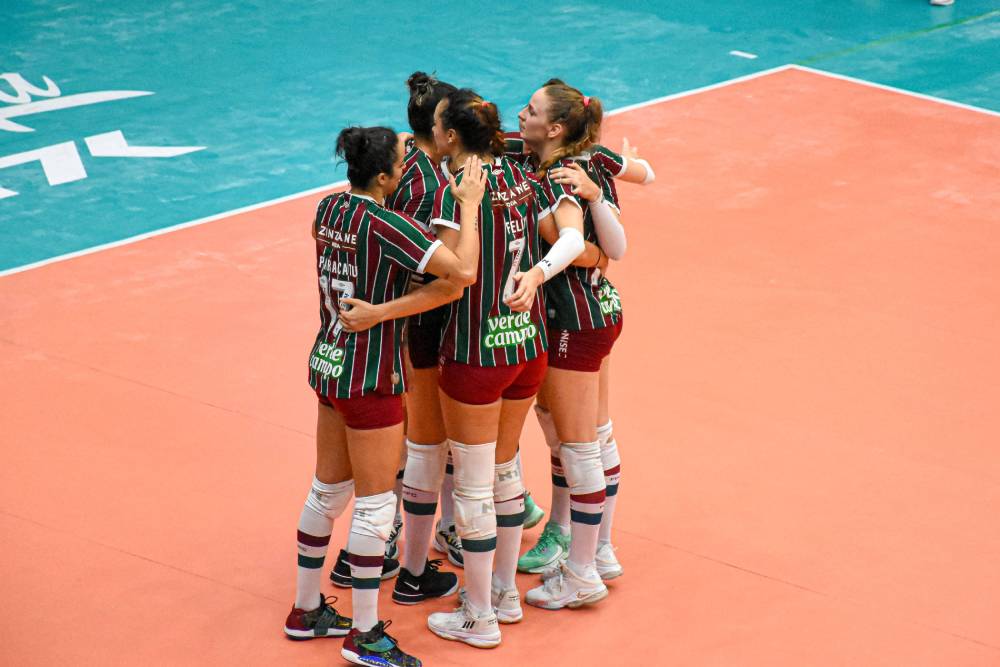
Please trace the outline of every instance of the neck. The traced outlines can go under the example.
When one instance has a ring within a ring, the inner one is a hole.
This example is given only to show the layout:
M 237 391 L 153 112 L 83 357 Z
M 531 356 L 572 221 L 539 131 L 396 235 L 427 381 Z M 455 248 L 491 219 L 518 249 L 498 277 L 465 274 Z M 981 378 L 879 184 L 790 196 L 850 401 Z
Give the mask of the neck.
M 426 138 L 414 135 L 414 145 L 436 161 L 439 161 L 439 157 L 437 153 L 436 145 L 432 138 Z
M 532 152 L 536 154 L 540 163 L 545 163 L 558 149 L 562 147 L 560 142 L 555 139 L 549 139 L 539 146 L 531 146 Z
M 459 169 L 463 168 L 467 159 L 477 155 L 480 157 L 484 164 L 492 163 L 494 160 L 494 156 L 490 153 L 483 153 L 479 154 L 461 149 L 455 155 L 451 157 L 450 162 L 453 173 L 457 173 Z
M 385 195 L 377 185 L 372 189 L 364 189 L 351 186 L 350 191 L 353 195 L 366 196 L 372 198 L 380 205 L 384 205 Z

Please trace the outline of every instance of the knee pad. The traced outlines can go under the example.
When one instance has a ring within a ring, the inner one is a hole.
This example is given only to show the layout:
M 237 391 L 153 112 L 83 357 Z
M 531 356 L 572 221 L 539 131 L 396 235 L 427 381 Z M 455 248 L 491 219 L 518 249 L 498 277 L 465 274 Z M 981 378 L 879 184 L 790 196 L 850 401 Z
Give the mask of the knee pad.
M 372 537 L 384 541 L 388 540 L 391 533 L 393 521 L 395 517 L 396 496 L 391 490 L 375 495 L 356 498 L 351 532 L 359 535 Z
M 523 496 L 524 492 L 523 480 L 517 458 L 506 463 L 494 465 L 494 474 L 493 493 L 495 503 L 504 502 Z
M 405 486 L 414 489 L 431 492 L 438 492 L 444 479 L 445 470 L 448 454 L 447 442 L 436 445 L 419 445 L 407 440 L 407 460 L 403 480 Z
M 339 517 L 344 511 L 353 494 L 354 486 L 353 480 L 330 484 L 323 483 L 314 477 L 312 486 L 305 502 L 306 507 L 317 514 L 324 516 L 332 521 Z
M 600 444 L 596 441 L 588 443 L 563 443 L 560 451 L 565 475 L 573 495 L 587 494 L 605 490 L 604 470 L 602 465 Z
M 452 441 L 452 454 L 455 464 L 453 497 L 457 531 L 465 549 L 474 550 L 482 543 L 484 550 L 490 550 L 489 541 L 495 544 L 496 530 L 496 520 L 493 493 L 495 443 L 471 446 Z M 466 541 L 474 542 L 470 548 Z
M 610 419 L 607 423 L 597 428 L 598 440 L 603 447 L 608 440 L 612 437 L 613 429 L 613 423 Z

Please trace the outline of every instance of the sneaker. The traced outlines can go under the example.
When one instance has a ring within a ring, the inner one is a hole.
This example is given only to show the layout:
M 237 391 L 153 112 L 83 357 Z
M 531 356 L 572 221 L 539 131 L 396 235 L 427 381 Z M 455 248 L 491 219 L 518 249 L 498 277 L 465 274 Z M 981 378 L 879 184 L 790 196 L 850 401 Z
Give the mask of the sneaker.
M 517 566 L 518 571 L 537 574 L 557 564 L 569 555 L 570 535 L 564 535 L 561 528 L 556 524 L 550 521 L 546 525 L 535 546 L 519 558 Z
M 440 637 L 450 640 L 463 642 L 477 648 L 493 648 L 500 644 L 501 637 L 496 614 L 491 610 L 477 614 L 467 600 L 463 598 L 459 607 L 451 612 L 438 612 L 430 615 L 427 622 L 430 630 Z
M 601 578 L 605 581 L 619 577 L 623 574 L 623 568 L 618 561 L 615 555 L 616 549 L 609 543 L 601 543 L 596 554 L 596 565 L 597 571 Z
M 439 522 L 433 542 L 433 548 L 440 553 L 445 554 L 450 562 L 457 567 L 464 568 L 464 562 L 461 541 L 456 532 L 454 524 L 450 525 L 446 530 Z
M 398 560 L 399 558 L 399 554 L 398 539 L 400 535 L 402 526 L 402 518 L 397 516 L 394 521 L 391 532 L 386 544 L 385 556 L 387 559 Z
M 405 568 L 401 569 L 393 590 L 392 598 L 395 603 L 406 605 L 413 605 L 430 598 L 444 597 L 455 593 L 458 588 L 458 577 L 454 573 L 437 571 L 443 561 L 439 560 L 427 560 L 422 575 L 414 575 Z
M 534 502 L 530 492 L 525 491 L 525 512 L 523 526 L 524 529 L 530 529 L 539 523 L 545 517 L 545 512 Z
M 392 621 L 379 621 L 373 628 L 366 632 L 361 632 L 354 627 L 346 637 L 341 652 L 342 656 L 349 662 L 354 664 L 384 667 L 421 667 L 422 663 L 419 659 L 405 653 L 399 648 L 397 640 L 384 631 Z
M 491 584 L 491 605 L 500 624 L 512 624 L 520 622 L 523 618 L 523 612 L 521 606 L 519 593 L 516 588 L 508 589 L 499 588 L 495 579 Z M 465 603 L 467 599 L 465 586 L 458 591 L 459 601 Z
M 324 597 L 321 593 L 319 607 L 313 610 L 307 611 L 293 607 L 286 620 L 284 631 L 289 638 L 296 640 L 305 640 L 324 637 L 343 637 L 349 633 L 352 622 L 351 618 L 340 615 L 332 605 L 338 599 L 334 596 Z
M 564 607 L 574 608 L 595 603 L 607 597 L 609 591 L 594 568 L 589 566 L 583 576 L 576 574 L 567 562 L 561 566 L 557 575 L 549 577 L 542 585 L 527 592 L 526 600 L 530 605 L 552 610 L 560 609 Z
M 338 555 L 336 564 L 330 574 L 331 582 L 335 585 L 342 588 L 351 588 L 352 584 L 351 569 L 348 559 L 348 554 L 346 550 L 341 550 Z M 381 578 L 383 580 L 389 579 L 397 575 L 400 570 L 400 565 L 398 560 L 393 559 L 386 557 L 384 561 Z
M 520 622 L 523 618 L 523 613 L 520 601 L 519 591 L 516 587 L 505 589 L 498 586 L 498 582 L 494 579 L 491 585 L 491 602 L 499 623 L 504 624 L 512 624 Z

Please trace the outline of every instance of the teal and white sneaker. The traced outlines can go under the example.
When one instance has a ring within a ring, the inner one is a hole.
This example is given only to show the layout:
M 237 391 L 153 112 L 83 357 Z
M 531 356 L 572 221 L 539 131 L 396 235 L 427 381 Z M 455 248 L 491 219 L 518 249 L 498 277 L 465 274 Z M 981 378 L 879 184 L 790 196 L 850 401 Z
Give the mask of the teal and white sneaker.
M 570 534 L 563 534 L 561 526 L 550 521 L 546 525 L 535 546 L 519 558 L 517 568 L 521 572 L 537 574 L 558 565 L 568 556 L 570 543 Z
M 523 529 L 530 529 L 539 523 L 544 518 L 545 513 L 534 501 L 529 491 L 525 491 L 525 516 L 523 524 Z

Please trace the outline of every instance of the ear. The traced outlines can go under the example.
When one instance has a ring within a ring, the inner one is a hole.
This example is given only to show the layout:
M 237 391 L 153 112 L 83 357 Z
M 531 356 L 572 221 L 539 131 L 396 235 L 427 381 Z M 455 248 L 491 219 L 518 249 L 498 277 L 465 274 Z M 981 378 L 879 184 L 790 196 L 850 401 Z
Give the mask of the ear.
M 547 131 L 547 138 L 552 139 L 556 138 L 562 134 L 564 130 L 564 126 L 559 123 L 555 123 L 550 125 Z
M 381 188 L 385 189 L 386 186 L 391 178 L 391 175 L 384 172 L 382 172 L 377 175 L 376 180 L 377 185 Z
M 445 131 L 445 136 L 449 144 L 457 142 L 457 132 L 453 129 L 449 129 Z

